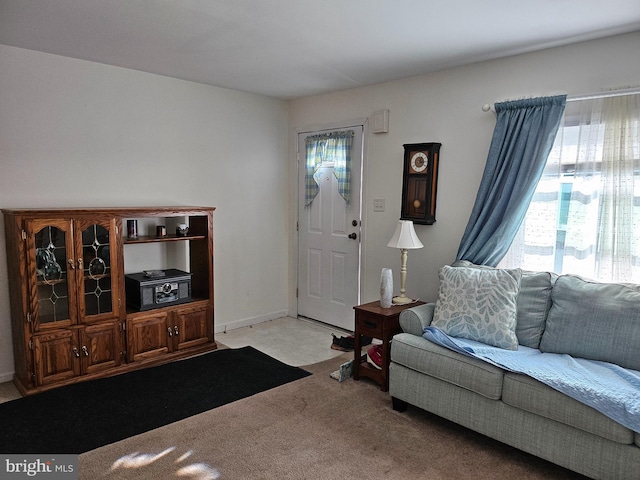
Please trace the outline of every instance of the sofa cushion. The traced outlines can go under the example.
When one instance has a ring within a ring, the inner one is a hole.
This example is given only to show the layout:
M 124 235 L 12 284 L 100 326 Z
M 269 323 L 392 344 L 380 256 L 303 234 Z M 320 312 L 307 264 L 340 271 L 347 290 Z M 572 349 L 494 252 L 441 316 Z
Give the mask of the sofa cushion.
M 451 336 L 474 340 L 497 347 L 517 351 L 518 341 L 515 332 L 517 313 L 516 301 L 520 286 L 521 270 L 484 269 L 444 266 L 439 270 L 440 284 L 432 325 L 440 329 Z
M 634 433 L 598 411 L 526 375 L 507 372 L 504 378 L 502 400 L 510 405 L 608 439 L 618 443 L 627 444 L 632 444 L 634 440 Z
M 520 289 L 516 300 L 517 308 L 516 336 L 519 344 L 533 348 L 539 348 L 542 335 L 544 331 L 547 315 L 551 305 L 551 292 L 558 275 L 554 273 L 522 270 Z M 451 266 L 457 266 L 487 269 L 494 269 L 495 267 L 476 265 L 466 260 L 458 260 Z
M 552 306 L 547 317 L 546 328 L 541 341 L 540 350 L 544 352 L 569 354 L 573 356 L 613 363 L 625 368 L 640 370 L 640 296 L 639 292 L 627 285 L 602 283 L 586 280 L 574 275 L 563 275 L 558 278 L 552 291 Z
M 558 276 L 557 274 L 548 272 L 539 272 L 523 271 L 520 289 L 517 301 L 517 314 L 516 335 L 520 344 L 526 346 L 538 349 L 545 328 L 547 316 L 551 306 L 551 296 L 554 283 Z
M 439 379 L 474 392 L 494 400 L 500 399 L 502 392 L 502 382 L 505 372 L 499 368 L 478 359 L 461 355 L 431 342 L 421 337 L 405 333 L 401 333 L 394 336 L 391 346 L 391 361 L 419 372 Z

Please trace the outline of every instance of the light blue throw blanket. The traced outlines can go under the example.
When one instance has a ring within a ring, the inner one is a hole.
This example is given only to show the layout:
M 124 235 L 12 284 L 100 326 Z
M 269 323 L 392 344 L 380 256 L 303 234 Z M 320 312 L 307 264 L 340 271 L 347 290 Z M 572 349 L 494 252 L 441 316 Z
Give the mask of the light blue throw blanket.
M 590 406 L 631 430 L 640 433 L 640 371 L 625 369 L 610 363 L 576 358 L 563 354 L 543 353 L 539 350 L 519 345 L 516 351 L 501 349 L 471 340 L 450 337 L 436 327 L 425 327 L 423 337 L 432 342 L 462 354 L 483 360 L 509 371 L 526 374 L 582 403 Z

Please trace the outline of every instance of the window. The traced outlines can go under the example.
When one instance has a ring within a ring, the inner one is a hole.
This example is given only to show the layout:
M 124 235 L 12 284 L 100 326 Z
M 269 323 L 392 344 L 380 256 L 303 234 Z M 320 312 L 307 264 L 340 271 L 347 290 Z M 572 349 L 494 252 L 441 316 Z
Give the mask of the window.
M 640 95 L 620 96 L 569 102 L 546 167 L 533 198 L 520 231 L 500 266 L 505 267 L 571 273 L 602 281 L 640 282 Z

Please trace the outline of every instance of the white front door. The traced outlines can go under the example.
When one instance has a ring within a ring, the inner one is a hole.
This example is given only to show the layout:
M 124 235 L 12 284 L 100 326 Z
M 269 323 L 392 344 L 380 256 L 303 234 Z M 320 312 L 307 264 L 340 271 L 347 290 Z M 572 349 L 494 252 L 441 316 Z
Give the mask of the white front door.
M 351 192 L 349 206 L 338 192 L 338 183 L 331 166 L 321 166 L 316 176 L 319 180 L 319 192 L 309 207 L 305 207 L 305 187 L 306 157 L 305 140 L 307 136 L 325 132 L 307 132 L 298 135 L 299 208 L 298 315 L 313 319 L 351 331 L 355 328 L 353 306 L 360 304 L 360 258 L 362 155 L 363 125 L 346 127 L 331 130 L 354 130 L 351 158 Z

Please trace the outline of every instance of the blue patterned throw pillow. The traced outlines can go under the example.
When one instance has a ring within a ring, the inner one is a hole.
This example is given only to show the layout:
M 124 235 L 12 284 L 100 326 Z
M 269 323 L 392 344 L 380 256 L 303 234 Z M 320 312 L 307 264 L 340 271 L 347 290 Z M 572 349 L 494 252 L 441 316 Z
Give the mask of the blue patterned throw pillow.
M 453 337 L 459 337 L 477 341 L 493 346 L 510 350 L 517 350 L 518 342 L 515 332 L 517 313 L 516 302 L 520 286 L 521 270 L 485 269 L 445 266 L 439 270 L 440 284 L 433 320 L 431 324 Z

